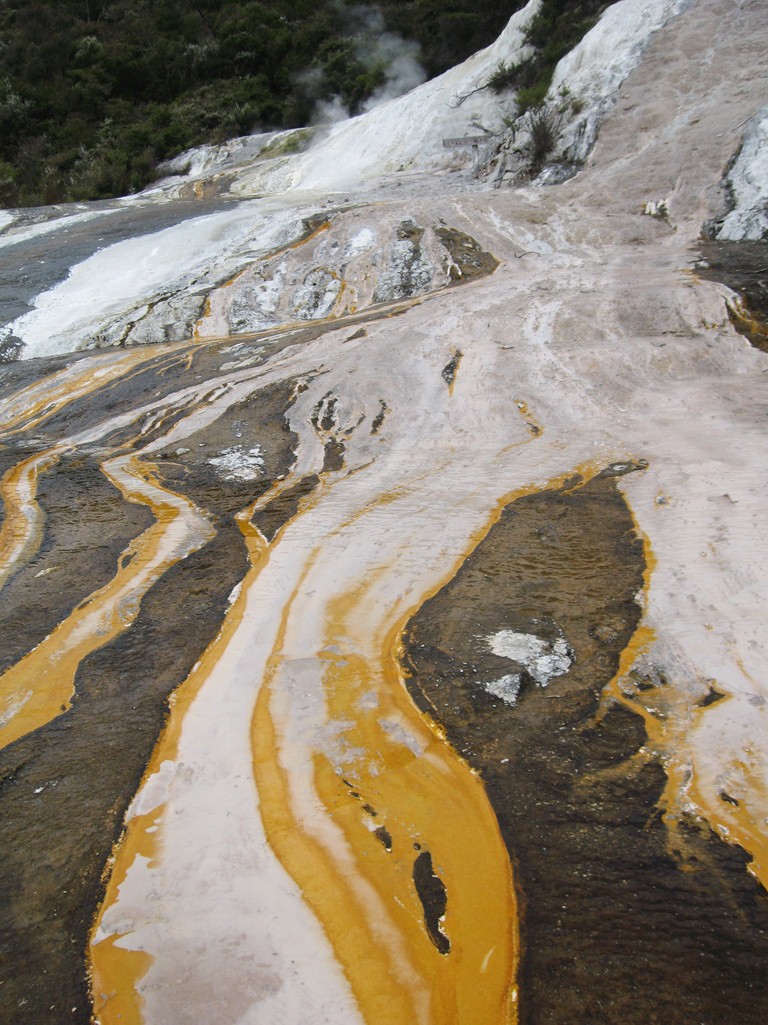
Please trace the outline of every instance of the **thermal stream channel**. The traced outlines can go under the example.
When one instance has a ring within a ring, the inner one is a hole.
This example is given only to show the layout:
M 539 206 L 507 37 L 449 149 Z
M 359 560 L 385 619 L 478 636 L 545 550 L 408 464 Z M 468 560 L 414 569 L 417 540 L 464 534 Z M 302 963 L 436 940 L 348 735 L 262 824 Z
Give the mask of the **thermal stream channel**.
M 340 1014 L 374 1023 L 397 1020 L 482 1022 L 513 1020 L 516 916 L 509 861 L 481 784 L 407 698 L 395 659 L 400 630 L 415 604 L 436 581 L 423 552 L 430 547 L 452 562 L 457 544 L 475 543 L 463 520 L 446 527 L 447 466 L 441 463 L 415 487 L 402 479 L 393 491 L 392 467 L 363 466 L 355 473 L 324 474 L 318 490 L 268 547 L 244 513 L 239 519 L 253 564 L 216 640 L 175 697 L 172 718 L 130 814 L 92 946 L 95 1004 L 100 1021 L 161 1021 L 179 1001 L 195 1015 L 208 1005 L 240 1015 L 249 999 L 258 1005 L 244 1021 L 268 1014 L 299 1022 L 308 986 L 319 1016 Z M 413 885 L 419 852 L 429 853 L 448 898 L 442 929 L 450 944 L 449 953 L 439 951 L 424 922 L 428 914 Z M 479 482 L 491 479 L 464 457 L 456 478 L 471 481 L 464 505 L 481 531 L 487 499 Z M 315 911 L 345 974 L 317 955 L 327 944 L 307 914 L 304 900 Z M 199 850 L 204 841 L 208 857 L 229 866 L 201 884 Z M 251 951 L 234 962 L 225 951 Z M 467 830 L 464 841 L 455 834 L 459 820 Z
M 167 569 L 205 543 L 213 534 L 207 519 L 191 507 L 188 502 L 154 483 L 151 478 L 151 467 L 141 466 L 131 457 L 121 457 L 106 463 L 103 470 L 128 500 L 148 505 L 156 517 L 156 524 L 134 542 L 121 560 L 122 565 L 111 583 L 88 598 L 39 645 L 0 678 L 0 700 L 5 702 L 6 712 L 0 716 L 0 744 L 8 744 L 65 711 L 73 694 L 75 673 L 83 658 L 90 652 L 106 644 L 119 632 L 128 628 L 137 615 L 142 597 Z
M 39 546 L 42 534 L 40 510 L 35 500 L 37 476 L 54 465 L 66 449 L 58 447 L 28 458 L 12 467 L 0 482 L 0 494 L 5 514 L 0 530 L 0 588 L 9 579 L 18 565 L 29 561 Z
M 139 537 L 121 557 L 118 571 L 111 582 L 85 600 L 36 647 L 0 677 L 0 746 L 8 745 L 67 709 L 73 692 L 75 674 L 84 657 L 130 626 L 137 614 L 142 597 L 168 568 L 191 553 L 213 536 L 209 521 L 183 498 L 168 491 L 152 479 L 152 466 L 138 462 L 133 456 L 121 456 L 105 462 L 101 469 L 128 501 L 149 505 L 157 522 Z M 9 577 L 18 561 L 30 559 L 40 541 L 40 514 L 35 498 L 36 475 L 51 467 L 68 447 L 75 447 L 79 439 L 72 439 L 71 445 L 64 444 L 24 461 L 7 473 L 1 485 L 6 515 L 0 540 L 4 541 L 4 557 L 0 582 Z M 18 418 L 37 424 L 46 414 L 51 415 L 60 402 L 72 402 L 148 358 L 145 354 L 129 354 L 100 374 L 85 366 L 69 383 L 72 390 L 65 397 L 57 397 L 54 379 L 54 402 L 33 402 Z M 34 387 L 27 392 L 32 398 L 36 391 Z
M 121 378 L 127 367 L 135 367 L 150 358 L 145 354 L 132 353 L 104 358 L 82 360 L 22 389 L 3 400 L 0 409 L 3 420 L 2 438 L 6 439 L 40 425 L 63 408 L 109 382 Z M 0 530 L 0 587 L 12 575 L 16 566 L 31 559 L 38 547 L 41 537 L 40 511 L 35 499 L 37 477 L 52 467 L 67 449 L 65 444 L 34 455 L 10 468 L 0 482 L 0 492 L 5 514 Z

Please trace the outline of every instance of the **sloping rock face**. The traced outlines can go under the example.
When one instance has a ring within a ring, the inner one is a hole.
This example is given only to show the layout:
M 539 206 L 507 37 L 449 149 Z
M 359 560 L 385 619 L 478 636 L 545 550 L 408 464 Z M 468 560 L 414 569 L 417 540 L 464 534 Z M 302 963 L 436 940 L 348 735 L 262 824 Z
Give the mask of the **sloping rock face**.
M 116 205 L 9 216 L 2 241 L 8 346 L 27 357 L 0 370 L 0 627 L 0 826 L 3 977 L 0 1018 L 19 1024 L 183 1025 L 528 1023 L 760 1025 L 766 1020 L 768 752 L 766 721 L 765 356 L 734 328 L 732 289 L 698 276 L 700 230 L 753 202 L 723 180 L 768 99 L 760 62 L 768 37 L 762 2 L 648 3 L 647 34 L 636 47 L 641 5 L 625 0 L 609 9 L 616 52 L 635 55 L 602 111 L 597 140 L 578 175 L 559 185 L 492 189 L 441 138 L 469 131 L 451 103 L 522 46 L 523 12 L 495 48 L 405 98 L 337 128 L 301 155 L 226 166 L 230 195 L 206 200 L 218 171 L 201 163 L 198 177 Z M 421 103 L 426 145 L 414 143 L 405 115 Z M 481 88 L 470 110 L 486 124 L 496 108 Z

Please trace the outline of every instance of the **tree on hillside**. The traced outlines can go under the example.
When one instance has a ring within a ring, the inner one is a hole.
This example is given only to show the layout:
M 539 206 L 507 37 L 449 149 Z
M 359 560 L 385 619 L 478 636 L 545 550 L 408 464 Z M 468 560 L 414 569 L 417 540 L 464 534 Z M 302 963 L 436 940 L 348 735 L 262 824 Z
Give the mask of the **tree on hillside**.
M 318 102 L 335 98 L 348 110 L 355 113 L 383 82 L 386 70 L 359 42 L 361 12 L 377 9 L 389 31 L 420 44 L 424 66 L 431 77 L 491 42 L 523 0 L 332 0 L 6 0 L 0 7 L 0 205 L 11 206 L 113 196 L 137 190 L 149 182 L 158 163 L 192 146 L 258 130 L 293 127 L 309 123 Z

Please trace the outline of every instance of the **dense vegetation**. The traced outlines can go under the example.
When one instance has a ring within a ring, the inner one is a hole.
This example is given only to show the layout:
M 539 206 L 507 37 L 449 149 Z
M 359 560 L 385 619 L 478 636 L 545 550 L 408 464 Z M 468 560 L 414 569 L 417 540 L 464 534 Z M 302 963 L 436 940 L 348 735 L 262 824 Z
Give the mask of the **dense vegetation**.
M 426 73 L 437 74 L 493 40 L 521 0 L 391 0 L 379 5 L 367 0 L 161 0 L 0 0 L 0 206 L 12 206 L 111 196 L 138 189 L 151 180 L 156 163 L 191 146 L 265 128 L 293 127 L 310 122 L 316 102 L 338 96 L 352 112 L 384 81 L 384 66 L 359 44 L 365 31 L 365 8 L 380 8 L 387 28 L 421 44 Z
M 594 26 L 599 16 L 614 0 L 543 0 L 538 13 L 532 20 L 526 33 L 527 42 L 535 49 L 531 56 L 516 64 L 501 64 L 487 84 L 498 93 L 508 89 L 515 89 L 517 106 L 520 113 L 539 106 L 543 101 L 551 82 L 556 65 L 583 37 Z

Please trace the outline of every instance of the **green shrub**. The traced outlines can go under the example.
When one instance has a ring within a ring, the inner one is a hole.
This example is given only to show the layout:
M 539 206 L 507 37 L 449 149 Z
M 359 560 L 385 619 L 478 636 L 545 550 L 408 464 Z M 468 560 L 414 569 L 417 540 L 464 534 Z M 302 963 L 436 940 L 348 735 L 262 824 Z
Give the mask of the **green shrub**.
M 550 86 L 556 65 L 583 37 L 596 22 L 600 14 L 613 0 L 542 0 L 539 10 L 530 23 L 525 33 L 525 40 L 535 51 L 531 56 L 513 65 L 501 63 L 484 85 L 496 92 L 514 88 L 517 92 L 516 100 L 520 115 L 542 104 Z
M 543 76 L 537 80 L 535 84 L 520 89 L 517 94 L 516 99 L 519 113 L 523 114 L 530 109 L 539 107 L 544 101 L 551 82 L 551 75 L 549 76 Z
M 264 159 L 288 155 L 302 151 L 310 142 L 314 134 L 314 129 L 308 128 L 302 128 L 272 141 L 259 152 L 260 159 Z
M 486 86 L 496 93 L 500 93 L 517 85 L 520 73 L 520 64 L 507 64 L 502 60 L 486 82 Z
M 525 119 L 525 124 L 530 136 L 529 148 L 530 162 L 530 172 L 534 176 L 540 172 L 548 157 L 554 149 L 559 136 L 561 117 L 557 110 L 547 104 L 541 104 L 528 110 Z

